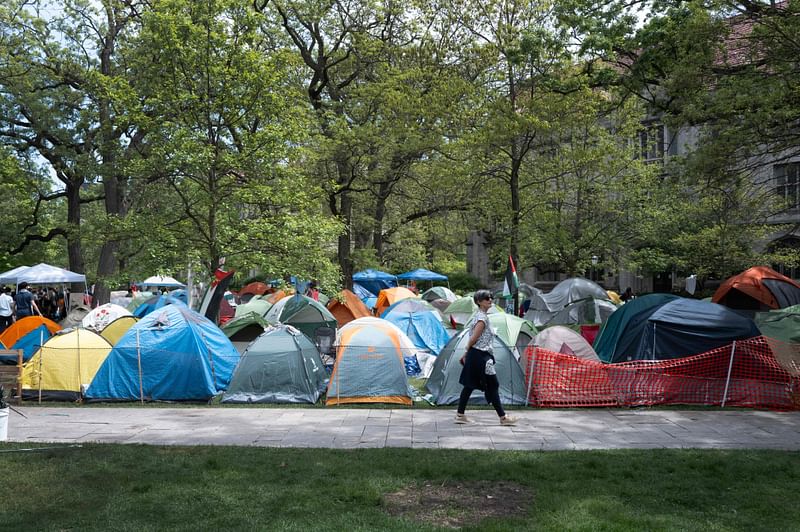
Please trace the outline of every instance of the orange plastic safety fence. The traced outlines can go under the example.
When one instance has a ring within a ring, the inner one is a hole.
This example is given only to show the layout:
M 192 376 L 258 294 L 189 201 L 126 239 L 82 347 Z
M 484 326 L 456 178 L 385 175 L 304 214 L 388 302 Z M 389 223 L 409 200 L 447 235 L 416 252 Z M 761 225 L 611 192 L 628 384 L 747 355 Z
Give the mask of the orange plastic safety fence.
M 530 361 L 526 370 L 526 382 L 529 386 L 528 401 L 531 406 L 550 407 L 636 406 L 683 404 L 696 405 L 719 405 L 787 410 L 800 408 L 800 344 L 785 344 L 773 339 L 759 337 L 739 341 L 701 354 L 678 359 L 659 361 L 639 361 L 611 364 L 589 361 L 539 348 L 529 347 L 525 359 Z

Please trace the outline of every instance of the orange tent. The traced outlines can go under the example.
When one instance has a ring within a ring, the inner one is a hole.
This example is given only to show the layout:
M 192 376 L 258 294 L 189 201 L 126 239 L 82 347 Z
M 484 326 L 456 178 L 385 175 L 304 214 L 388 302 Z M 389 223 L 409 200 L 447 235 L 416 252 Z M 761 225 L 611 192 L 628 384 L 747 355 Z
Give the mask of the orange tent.
M 51 335 L 62 329 L 61 326 L 49 319 L 39 316 L 29 316 L 20 319 L 0 334 L 0 342 L 6 348 L 10 348 L 21 338 L 33 330 L 45 324 Z
M 785 308 L 800 303 L 800 284 L 766 266 L 756 266 L 728 279 L 717 289 L 712 298 L 712 302 L 721 304 L 733 309 L 760 310 Z
M 273 305 L 282 299 L 289 295 L 294 294 L 294 290 L 290 290 L 286 291 L 282 290 L 279 290 L 269 295 L 266 299 L 269 303 Z
M 240 296 L 247 294 L 258 295 L 262 295 L 268 292 L 269 288 L 264 282 L 252 282 L 244 286 L 239 292 Z
M 380 317 L 384 310 L 396 302 L 405 299 L 417 297 L 411 290 L 403 287 L 395 287 L 381 290 L 378 296 L 375 313 Z
M 358 318 L 372 316 L 369 310 L 355 293 L 349 290 L 345 289 L 339 294 L 339 299 L 333 297 L 328 303 L 327 308 L 336 319 L 339 327 L 340 327 Z

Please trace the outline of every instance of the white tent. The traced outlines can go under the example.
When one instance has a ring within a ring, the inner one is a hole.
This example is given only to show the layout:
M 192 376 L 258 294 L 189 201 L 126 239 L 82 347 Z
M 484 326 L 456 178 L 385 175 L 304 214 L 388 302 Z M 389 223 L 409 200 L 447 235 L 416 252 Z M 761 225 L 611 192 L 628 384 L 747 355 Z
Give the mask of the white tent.
M 85 328 L 91 329 L 96 332 L 100 332 L 108 325 L 119 317 L 133 315 L 126 309 L 116 304 L 108 303 L 97 307 L 87 314 L 82 320 L 81 325 Z
M 185 288 L 186 285 L 169 276 L 164 276 L 156 275 L 147 278 L 143 282 L 139 283 L 140 286 L 145 287 L 153 287 L 176 288 Z
M 68 270 L 42 263 L 32 267 L 21 267 L 6 273 L 0 278 L 0 282 L 19 284 L 25 282 L 32 284 L 49 284 L 86 283 L 86 279 L 85 275 L 72 272 Z
M 28 266 L 20 266 L 13 269 L 0 274 L 0 283 L 15 284 L 18 275 L 31 268 Z

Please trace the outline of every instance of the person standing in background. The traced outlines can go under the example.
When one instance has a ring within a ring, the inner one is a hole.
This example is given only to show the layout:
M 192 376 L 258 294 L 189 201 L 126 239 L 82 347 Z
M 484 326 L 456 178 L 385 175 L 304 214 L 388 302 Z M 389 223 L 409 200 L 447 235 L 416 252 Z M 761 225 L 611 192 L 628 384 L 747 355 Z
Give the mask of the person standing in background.
M 9 294 L 11 290 L 7 287 L 4 287 L 0 293 L 0 332 L 2 332 L 14 322 L 14 302 L 12 298 Z
M 21 282 L 18 287 L 19 289 L 15 297 L 16 311 L 17 319 L 19 319 L 33 315 L 34 311 L 39 314 L 41 314 L 34 300 L 33 294 L 27 289 L 29 283 L 25 282 Z

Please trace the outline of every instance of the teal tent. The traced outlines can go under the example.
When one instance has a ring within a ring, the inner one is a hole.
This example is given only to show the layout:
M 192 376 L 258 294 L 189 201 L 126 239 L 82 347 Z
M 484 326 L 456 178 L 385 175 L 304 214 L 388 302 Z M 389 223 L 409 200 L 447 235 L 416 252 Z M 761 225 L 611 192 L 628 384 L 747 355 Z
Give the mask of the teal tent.
M 316 403 L 326 386 L 327 376 L 316 347 L 308 337 L 293 327 L 284 325 L 278 325 L 267 329 L 248 346 L 233 374 L 230 384 L 221 401 L 223 403 Z
M 239 316 L 225 323 L 221 328 L 225 334 L 240 354 L 243 353 L 249 344 L 263 333 L 270 325 L 262 316 L 256 313 L 250 313 L 245 315 Z
M 306 296 L 295 294 L 295 295 L 283 298 L 274 304 L 267 313 L 265 319 L 271 323 L 289 324 L 298 329 L 310 338 L 314 340 L 316 329 L 323 327 L 336 328 L 337 324 L 336 319 L 324 305 Z
M 620 307 L 612 314 L 608 318 L 596 339 L 593 346 L 600 360 L 604 362 L 615 362 L 624 361 L 638 349 L 639 340 L 648 318 L 659 308 L 668 302 L 678 299 L 678 296 L 667 294 L 649 294 L 632 299 Z
M 469 339 L 469 330 L 465 330 L 452 338 L 436 359 L 431 375 L 426 384 L 427 389 L 432 393 L 436 405 L 450 405 L 458 403 L 462 387 L 459 382 L 462 366 L 459 359 L 466 353 L 466 345 Z M 500 386 L 499 394 L 503 405 L 526 405 L 526 386 L 524 374 L 522 368 L 504 341 L 495 335 L 493 345 L 496 371 Z M 469 404 L 487 404 L 482 392 L 475 390 L 469 400 Z
M 790 307 L 782 309 L 756 313 L 755 318 L 756 323 L 762 335 L 767 337 L 776 339 L 788 344 L 800 344 L 800 305 L 795 305 Z

